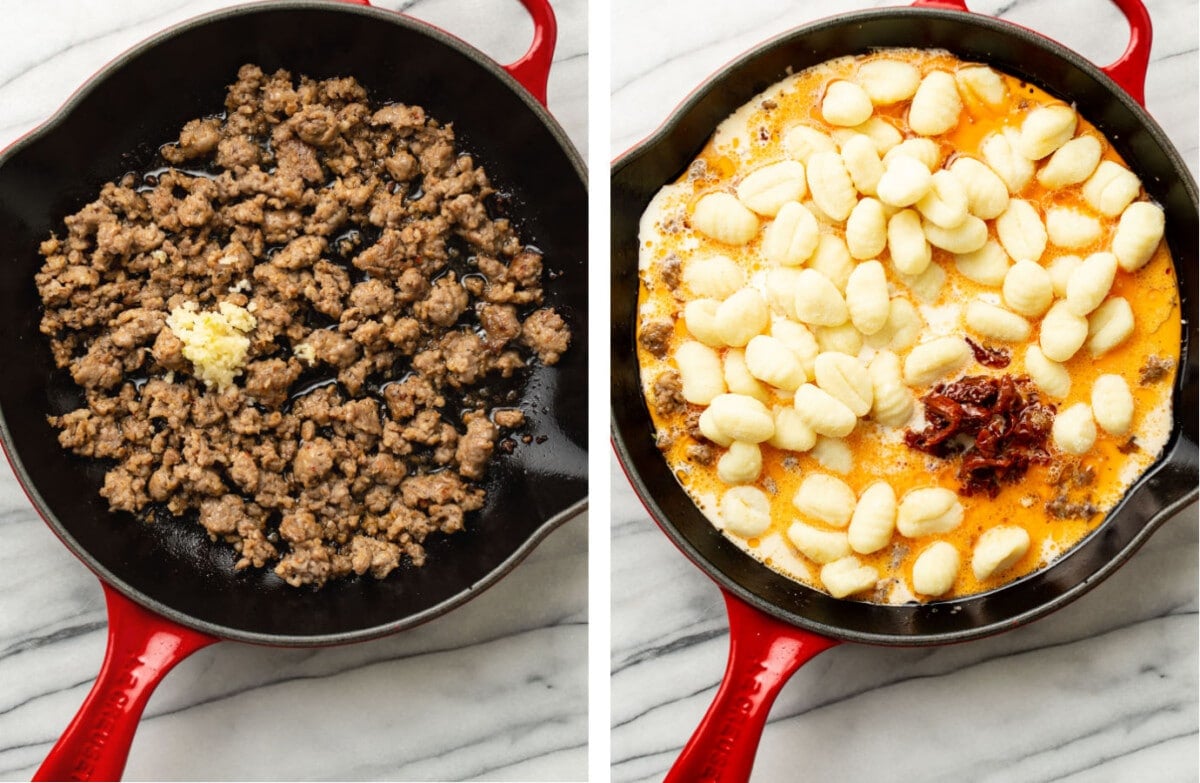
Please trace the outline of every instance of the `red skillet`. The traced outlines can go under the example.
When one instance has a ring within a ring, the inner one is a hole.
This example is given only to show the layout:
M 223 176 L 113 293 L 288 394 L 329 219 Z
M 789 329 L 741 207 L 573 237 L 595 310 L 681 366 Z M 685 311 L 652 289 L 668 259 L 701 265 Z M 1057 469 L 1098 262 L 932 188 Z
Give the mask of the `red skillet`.
M 1099 68 L 1062 46 L 1018 25 L 968 13 L 963 0 L 920 0 L 914 6 L 845 14 L 790 31 L 739 57 L 695 91 L 653 135 L 614 163 L 612 173 L 612 419 L 614 446 L 631 483 L 654 519 L 680 550 L 721 586 L 729 613 L 731 644 L 725 675 L 713 703 L 666 779 L 673 783 L 747 780 L 770 707 L 786 680 L 807 660 L 842 641 L 901 646 L 929 645 L 974 639 L 1007 630 L 1056 610 L 1095 586 L 1129 558 L 1158 526 L 1197 495 L 1197 192 L 1183 160 L 1141 105 L 1151 40 L 1150 19 L 1140 0 L 1114 0 L 1130 22 L 1131 38 L 1127 51 L 1111 66 Z M 891 45 L 948 49 L 963 59 L 988 63 L 1070 101 L 1111 139 L 1167 213 L 1167 240 L 1176 263 L 1185 324 L 1180 368 L 1174 393 L 1175 426 L 1164 454 L 1093 534 L 1053 566 L 983 595 L 916 606 L 880 606 L 836 599 L 793 582 L 752 560 L 714 529 L 676 482 L 653 443 L 653 427 L 643 399 L 635 347 L 639 216 L 660 186 L 675 180 L 700 150 L 718 123 L 749 99 L 787 74 L 833 58 Z
M 0 156 L 0 366 L 22 368 L 0 385 L 0 441 L 25 492 L 56 535 L 102 580 L 110 618 L 107 654 L 93 690 L 36 775 L 37 779 L 116 779 L 121 775 L 139 718 L 156 684 L 181 659 L 220 638 L 282 647 L 336 644 L 378 637 L 425 622 L 467 601 L 506 574 L 553 529 L 584 507 L 586 492 L 586 357 L 574 350 L 556 367 L 534 369 L 523 401 L 537 442 L 496 460 L 487 479 L 489 505 L 468 523 L 469 533 L 432 542 L 427 568 L 402 568 L 386 580 L 346 580 L 315 593 L 290 589 L 271 573 L 235 573 L 229 548 L 211 544 L 196 525 L 142 525 L 126 515 L 111 513 L 97 493 L 104 470 L 61 450 L 45 415 L 75 408 L 80 398 L 68 375 L 55 369 L 37 327 L 41 306 L 33 283 L 39 242 L 65 217 L 93 198 L 102 183 L 152 162 L 154 145 L 174 137 L 185 121 L 223 102 L 224 90 L 241 64 L 250 62 L 318 77 L 353 74 L 379 97 L 422 105 L 440 120 L 453 121 L 458 137 L 521 208 L 522 231 L 562 272 L 546 296 L 569 320 L 577 345 L 586 345 L 586 186 L 583 161 L 543 106 L 557 28 L 548 0 L 521 0 L 534 19 L 534 42 L 522 59 L 504 68 L 454 37 L 417 20 L 381 10 L 326 2 L 275 2 L 231 8 L 179 25 L 134 48 L 103 68 L 46 123 Z

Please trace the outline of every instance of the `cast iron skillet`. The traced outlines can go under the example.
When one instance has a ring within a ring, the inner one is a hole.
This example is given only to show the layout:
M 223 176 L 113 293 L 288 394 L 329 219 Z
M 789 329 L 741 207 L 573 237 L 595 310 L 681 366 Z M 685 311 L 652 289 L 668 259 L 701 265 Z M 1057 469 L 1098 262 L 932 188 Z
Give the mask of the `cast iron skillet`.
M 647 510 L 677 547 L 721 586 L 730 615 L 731 649 L 725 676 L 713 704 L 668 777 L 668 781 L 747 780 L 769 707 L 786 679 L 806 660 L 842 640 L 904 647 L 963 641 L 1010 629 L 1062 607 L 1099 583 L 1132 555 L 1158 526 L 1197 494 L 1197 191 L 1182 159 L 1141 105 L 1150 44 L 1150 20 L 1139 0 L 1114 0 L 1130 21 L 1133 40 L 1118 62 L 1102 70 L 1055 42 L 1013 24 L 968 13 L 963 0 L 921 1 L 917 5 L 942 6 L 882 9 L 837 16 L 786 33 L 737 58 L 695 91 L 653 135 L 615 162 L 612 172 L 612 428 L 617 455 Z M 792 581 L 749 558 L 710 524 L 680 487 L 654 445 L 653 428 L 642 394 L 635 345 L 639 217 L 658 188 L 680 176 L 724 117 L 788 73 L 834 58 L 890 46 L 945 48 L 963 59 L 988 63 L 1070 101 L 1113 142 L 1167 215 L 1167 239 L 1176 264 L 1184 322 L 1181 366 L 1174 391 L 1175 425 L 1163 455 L 1093 534 L 1052 566 L 983 595 L 913 606 L 883 606 L 837 599 Z
M 584 507 L 586 494 L 586 260 L 586 187 L 583 161 L 542 104 L 557 30 L 548 0 L 522 0 L 535 22 L 534 44 L 522 59 L 506 68 L 435 27 L 389 12 L 346 4 L 296 1 L 249 5 L 207 15 L 161 33 L 111 62 L 46 123 L 0 157 L 0 366 L 15 369 L 0 386 L 0 437 L 19 481 L 48 525 L 103 582 L 110 614 L 109 647 L 98 681 L 75 720 L 37 774 L 39 778 L 114 779 L 120 776 L 139 716 L 156 682 L 184 656 L 219 639 L 283 646 L 324 645 L 369 639 L 412 627 L 462 604 L 515 567 L 551 530 Z M 378 98 L 421 105 L 440 120 L 453 122 L 463 147 L 485 164 L 496 186 L 510 193 L 522 236 L 545 252 L 548 268 L 564 271 L 547 289 L 547 299 L 569 320 L 576 346 L 556 367 L 534 369 L 522 406 L 531 413 L 530 434 L 539 440 L 495 461 L 487 475 L 488 506 L 468 520 L 468 533 L 429 541 L 429 563 L 422 569 L 402 568 L 385 580 L 347 579 L 315 592 L 290 588 L 268 571 L 233 572 L 234 552 L 209 542 L 198 525 L 142 525 L 126 514 L 110 513 L 98 493 L 104 469 L 61 450 L 45 416 L 74 408 L 81 398 L 68 376 L 54 368 L 45 339 L 38 333 L 39 301 L 32 279 L 41 262 L 36 247 L 64 218 L 92 199 L 102 184 L 151 161 L 157 145 L 174 137 L 185 121 L 222 106 L 225 88 L 246 61 L 316 77 L 354 75 Z

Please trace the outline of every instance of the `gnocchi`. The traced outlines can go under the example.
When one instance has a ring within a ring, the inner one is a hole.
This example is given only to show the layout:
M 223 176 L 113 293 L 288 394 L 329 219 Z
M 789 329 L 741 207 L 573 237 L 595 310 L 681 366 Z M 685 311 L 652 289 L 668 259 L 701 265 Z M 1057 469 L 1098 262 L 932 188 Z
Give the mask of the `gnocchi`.
M 831 83 L 827 89 L 821 105 L 822 118 L 831 125 L 844 126 L 856 126 L 866 121 L 873 113 L 873 105 L 866 91 L 859 85 L 849 81 L 839 80 Z
M 815 380 L 818 387 L 850 409 L 856 417 L 863 417 L 870 411 L 873 399 L 872 381 L 866 368 L 855 357 L 842 353 L 829 351 L 819 354 L 815 363 Z
M 715 327 L 725 345 L 737 347 L 745 346 L 751 338 L 760 333 L 767 327 L 770 317 L 769 306 L 756 288 L 746 287 L 735 293 L 718 306 L 715 315 Z
M 820 236 L 820 232 L 817 220 L 806 207 L 796 201 L 789 201 L 779 208 L 774 219 L 764 228 L 761 248 L 763 256 L 772 264 L 788 266 L 799 266 L 809 259 L 817 247 Z
M 764 404 L 753 398 L 745 395 L 725 393 L 712 398 L 707 412 L 711 415 L 712 426 L 718 431 L 734 441 L 741 441 L 745 443 L 758 443 L 768 440 L 774 432 L 774 418 Z
M 856 259 L 871 259 L 877 257 L 887 246 L 887 220 L 883 205 L 874 198 L 862 198 L 850 213 L 845 229 L 846 245 L 851 256 Z
M 898 278 L 901 283 L 908 287 L 918 301 L 929 304 L 933 304 L 937 301 L 946 278 L 946 274 L 941 265 L 930 264 L 924 271 L 917 275 L 909 275 L 899 274 Z
M 882 350 L 875 355 L 868 366 L 868 371 L 872 385 L 872 404 L 871 415 L 880 424 L 896 427 L 905 425 L 911 419 L 915 406 L 912 395 L 904 384 L 900 358 L 892 351 Z
M 1056 246 L 1071 249 L 1083 248 L 1094 243 L 1101 238 L 1102 228 L 1098 220 L 1075 209 L 1061 207 L 1047 209 L 1045 225 L 1049 241 Z
M 811 451 L 812 456 L 820 466 L 828 470 L 845 475 L 850 472 L 853 467 L 853 457 L 849 447 L 842 439 L 822 437 L 818 437 L 816 442 Z
M 902 134 L 895 127 L 882 117 L 873 116 L 865 122 L 852 128 L 840 129 L 834 132 L 835 137 L 839 141 L 843 140 L 838 136 L 849 138 L 856 134 L 860 134 L 870 138 L 875 145 L 878 156 L 883 155 L 902 141 Z
M 799 284 L 800 268 L 781 266 L 769 269 L 766 273 L 766 297 L 771 311 L 793 320 L 796 318 L 795 307 L 795 289 Z
M 1052 437 L 1055 444 L 1061 451 L 1077 456 L 1087 453 L 1093 447 L 1097 434 L 1096 426 L 1090 406 L 1085 403 L 1078 403 L 1057 414 L 1052 425 Z
M 921 551 L 914 562 L 912 576 L 914 591 L 920 594 L 936 597 L 944 594 L 952 587 L 960 568 L 960 556 L 954 546 L 944 541 L 936 541 Z
M 1112 250 L 1122 269 L 1128 272 L 1135 272 L 1143 267 L 1151 258 L 1164 236 L 1165 224 L 1165 215 L 1162 208 L 1156 204 L 1145 202 L 1136 202 L 1125 208 L 1121 215 L 1112 243 Z
M 767 388 L 752 374 L 747 365 L 745 352 L 738 349 L 730 349 L 725 352 L 723 364 L 723 373 L 727 390 L 733 393 L 749 396 L 765 404 L 770 404 L 771 396 Z
M 804 555 L 818 564 L 827 564 L 850 555 L 851 549 L 845 532 L 824 530 L 802 522 L 795 522 L 788 528 L 787 535 L 792 544 Z
M 842 144 L 841 153 L 844 165 L 856 190 L 864 195 L 873 195 L 883 172 L 883 166 L 875 142 L 867 136 L 855 133 Z
M 1002 288 L 1002 295 L 1005 303 L 1011 310 L 1020 315 L 1032 318 L 1041 316 L 1053 303 L 1053 284 L 1046 269 L 1033 261 L 1021 260 L 1008 269 Z
M 1064 301 L 1059 301 L 1052 306 L 1043 318 L 1040 328 L 1039 343 L 1042 353 L 1049 359 L 1056 362 L 1066 362 L 1076 354 L 1088 337 L 1088 320 L 1076 315 Z
M 896 525 L 899 533 L 908 538 L 914 538 L 948 532 L 958 527 L 964 518 L 964 511 L 957 495 L 952 491 L 938 486 L 911 490 L 903 496 L 898 507 Z
M 1050 156 L 1037 173 L 1037 181 L 1045 187 L 1054 190 L 1083 182 L 1092 175 L 1100 161 L 1102 152 L 1101 144 L 1094 136 L 1080 136 L 1068 141 Z
M 1045 268 L 1050 276 L 1055 297 L 1065 298 L 1070 277 L 1082 263 L 1082 258 L 1076 255 L 1060 255 L 1052 260 Z
M 850 275 L 855 265 L 848 249 L 847 243 L 839 236 L 832 234 L 821 234 L 816 250 L 808 264 L 810 268 L 820 273 L 830 280 L 839 291 L 844 291 Z
M 857 202 L 857 194 L 852 180 L 840 154 L 831 152 L 817 152 L 809 158 L 807 166 L 807 183 L 812 198 L 821 211 L 835 221 L 844 221 Z
M 1046 229 L 1041 217 L 1028 201 L 1013 198 L 1004 213 L 996 219 L 995 226 L 998 238 L 1008 255 L 1017 261 L 1038 261 L 1044 253 L 1048 239 Z
M 759 232 L 759 222 L 756 215 L 731 194 L 722 192 L 707 194 L 701 197 L 694 207 L 691 219 L 692 225 L 703 234 L 719 242 L 735 246 L 744 245 L 753 239 Z
M 963 189 L 967 199 L 967 209 L 972 215 L 985 220 L 994 219 L 1004 212 L 1009 203 L 1009 192 L 1004 180 L 985 164 L 974 158 L 967 156 L 959 156 L 951 165 L 949 170 L 958 180 Z
M 970 348 L 961 338 L 947 336 L 937 338 L 925 343 L 919 344 L 909 353 L 904 363 L 904 382 L 911 386 L 923 386 L 928 385 L 948 374 L 956 371 L 965 365 L 971 358 Z
M 713 299 L 697 299 L 689 302 L 685 307 L 683 313 L 683 318 L 686 329 L 696 340 L 709 347 L 716 348 L 723 346 L 723 340 L 716 326 L 716 313 L 720 303 Z
M 1118 266 L 1116 257 L 1112 253 L 1102 252 L 1090 255 L 1074 270 L 1068 280 L 1065 299 L 1069 309 L 1078 316 L 1086 316 L 1098 307 L 1107 296 L 1113 284 Z
M 1132 425 L 1134 410 L 1134 399 L 1127 383 L 1119 374 L 1105 374 L 1098 377 L 1092 386 L 1091 401 L 1093 416 L 1100 429 L 1113 436 L 1122 436 L 1128 433 Z
M 964 218 L 955 228 L 945 228 L 930 222 L 923 223 L 923 230 L 929 244 L 952 253 L 967 253 L 982 249 L 988 238 L 988 230 L 984 221 L 975 216 L 964 214 Z
M 922 163 L 931 173 L 939 167 L 943 156 L 937 143 L 930 139 L 924 138 L 912 138 L 904 140 L 884 154 L 883 161 L 885 167 L 890 166 L 895 158 L 902 157 L 912 158 Z
M 828 326 L 835 326 L 846 322 L 849 317 L 849 312 L 842 294 L 829 279 L 812 269 L 806 269 L 801 272 L 800 283 L 795 292 L 795 310 L 800 321 L 809 324 Z
M 746 486 L 738 486 L 726 490 L 722 496 L 719 506 L 719 515 L 725 530 L 743 537 L 751 537 L 760 535 L 768 530 L 771 520 L 769 500 L 764 492 L 754 487 Z
M 722 255 L 695 257 L 683 265 L 681 277 L 684 284 L 691 293 L 697 297 L 724 300 L 745 285 L 746 279 L 743 269 L 731 259 Z
M 893 207 L 906 207 L 916 204 L 933 186 L 933 175 L 923 162 L 907 155 L 896 155 L 885 166 L 882 174 L 876 186 L 876 194 L 880 201 Z
M 746 366 L 753 377 L 777 388 L 793 392 L 808 379 L 799 357 L 779 339 L 765 335 L 757 335 L 746 345 L 745 358 Z
M 819 352 L 818 344 L 814 336 L 807 328 L 800 324 L 786 319 L 776 319 L 772 324 L 770 330 L 771 336 L 775 337 L 785 344 L 798 357 L 807 376 L 812 377 L 815 359 Z
M 916 208 L 928 222 L 943 229 L 952 229 L 963 223 L 968 214 L 968 201 L 967 192 L 958 178 L 949 170 L 940 170 L 932 174 L 930 189 L 916 203 Z
M 782 407 L 774 410 L 774 419 L 775 427 L 774 432 L 768 443 L 776 448 L 799 452 L 806 452 L 815 447 L 817 437 L 816 433 L 804 420 L 793 407 Z
M 894 490 L 886 481 L 876 481 L 866 488 L 858 500 L 851 517 L 847 530 L 847 541 L 850 548 L 861 554 L 869 554 L 881 550 L 890 543 L 895 527 L 897 504 Z
M 805 163 L 815 152 L 837 152 L 837 147 L 833 139 L 828 135 L 810 126 L 804 125 L 796 125 L 789 129 L 783 136 L 782 143 L 784 148 L 792 159 Z
M 1025 529 L 1011 525 L 999 525 L 989 529 L 982 534 L 976 544 L 972 558 L 972 570 L 976 578 L 981 581 L 988 579 L 1009 569 L 1026 554 L 1030 546 L 1030 536 Z
M 857 80 L 875 105 L 891 105 L 911 98 L 915 93 L 920 83 L 920 74 L 917 68 L 909 63 L 891 59 L 877 59 L 865 63 L 858 69 Z
M 856 557 L 849 556 L 825 565 L 821 568 L 819 576 L 822 584 L 833 598 L 841 598 L 873 588 L 879 580 L 879 574 L 875 568 L 863 565 Z
M 829 437 L 844 437 L 853 431 L 857 422 L 857 418 L 852 410 L 839 400 L 813 384 L 806 383 L 797 390 L 794 399 L 794 407 L 800 417 L 815 433 Z
M 1074 136 L 1077 123 L 1076 113 L 1071 107 L 1064 104 L 1037 107 L 1027 114 L 1022 124 L 1016 147 L 1017 151 L 1028 160 L 1035 161 L 1046 158 L 1061 147 Z
M 1101 162 L 1083 186 L 1081 192 L 1084 199 L 1094 210 L 1108 217 L 1114 217 L 1121 214 L 1137 196 L 1141 188 L 1141 183 L 1137 176 L 1121 165 L 1109 160 Z
M 935 70 L 926 75 L 921 81 L 911 101 L 908 118 L 909 125 L 914 132 L 923 136 L 936 136 L 947 132 L 956 126 L 963 107 L 953 76 L 945 71 Z
M 982 247 L 969 253 L 955 254 L 955 265 L 958 272 L 969 279 L 984 286 L 997 287 L 1002 285 L 1012 262 L 998 241 L 988 239 Z
M 1071 386 L 1071 377 L 1065 366 L 1046 357 L 1039 346 L 1031 345 L 1026 349 L 1025 358 L 1025 369 L 1033 382 L 1046 396 L 1062 399 L 1068 396 Z
M 864 335 L 874 334 L 884 327 L 888 318 L 890 307 L 887 279 L 882 264 L 877 261 L 867 261 L 857 266 L 850 275 L 846 288 L 845 300 L 850 319 L 855 328 Z
M 887 229 L 888 247 L 891 259 L 897 270 L 903 274 L 916 275 L 926 271 L 932 260 L 931 248 L 917 212 L 909 209 L 899 211 L 889 220 Z
M 690 403 L 700 405 L 708 405 L 714 398 L 726 392 L 720 356 L 712 348 L 695 341 L 684 341 L 675 352 L 675 361 L 680 375 L 683 398 Z
M 862 334 L 855 328 L 850 321 L 837 326 L 827 327 L 815 327 L 814 333 L 819 349 L 824 352 L 828 351 L 842 353 L 850 355 L 857 355 L 862 348 L 863 340 Z
M 728 485 L 748 484 L 756 480 L 761 472 L 762 468 L 762 457 L 760 448 L 757 444 L 734 441 L 728 448 L 727 452 L 717 461 L 717 476 Z
M 1034 173 L 1034 165 L 1014 149 L 1012 129 L 1006 129 L 1007 132 L 993 133 L 983 140 L 980 147 L 980 152 L 988 166 L 1005 182 L 1011 195 L 1023 190 L 1032 178 Z
M 1025 342 L 1031 333 L 1031 324 L 1024 318 L 1017 314 L 980 300 L 973 300 L 967 305 L 965 319 L 968 327 L 983 337 L 1003 342 Z
M 852 515 L 856 501 L 856 497 L 852 489 L 842 480 L 828 474 L 814 473 L 806 476 L 800 484 L 793 498 L 793 504 L 802 514 L 836 528 L 846 528 Z
M 1133 312 L 1127 300 L 1121 297 L 1112 297 L 1091 312 L 1086 322 L 1086 342 L 1089 353 L 1094 357 L 1101 356 L 1124 342 L 1134 332 L 1135 324 Z
M 753 172 L 745 177 L 736 189 L 737 198 L 752 211 L 764 216 L 773 217 L 785 203 L 802 200 L 806 192 L 805 168 L 799 161 L 787 160 L 768 165 Z
M 866 337 L 865 341 L 874 348 L 895 351 L 904 351 L 916 344 L 924 324 L 915 306 L 907 299 L 896 297 L 891 299 L 887 321 L 880 331 Z
M 997 108 L 1001 106 L 1007 97 L 1008 91 L 1003 81 L 995 71 L 985 66 L 969 66 L 958 69 L 955 75 L 956 81 L 963 93 L 991 108 Z
M 720 446 L 728 448 L 733 442 L 733 438 L 718 428 L 714 421 L 712 409 L 708 408 L 703 411 L 699 417 L 697 422 L 697 426 L 703 436 L 707 439 Z

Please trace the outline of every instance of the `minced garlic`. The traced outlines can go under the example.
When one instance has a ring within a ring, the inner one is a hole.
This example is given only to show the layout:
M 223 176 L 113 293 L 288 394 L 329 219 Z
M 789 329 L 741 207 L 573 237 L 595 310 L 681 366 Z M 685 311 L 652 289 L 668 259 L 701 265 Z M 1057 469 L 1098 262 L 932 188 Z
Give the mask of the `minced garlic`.
M 250 341 L 246 335 L 256 327 L 256 319 L 246 309 L 228 302 L 221 302 L 218 307 L 219 312 L 200 312 L 195 302 L 187 302 L 172 310 L 167 319 L 167 326 L 184 344 L 181 354 L 194 365 L 195 375 L 208 386 L 223 390 L 241 373 L 247 357 Z

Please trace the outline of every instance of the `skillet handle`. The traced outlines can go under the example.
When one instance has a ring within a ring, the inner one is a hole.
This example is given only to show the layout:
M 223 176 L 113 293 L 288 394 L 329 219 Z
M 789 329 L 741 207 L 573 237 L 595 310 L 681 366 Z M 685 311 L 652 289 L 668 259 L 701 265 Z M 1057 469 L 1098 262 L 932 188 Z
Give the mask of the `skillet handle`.
M 724 677 L 711 706 L 665 779 L 664 783 L 745 783 L 749 778 L 760 739 L 770 708 L 783 685 L 800 666 L 819 653 L 837 644 L 836 640 L 825 638 L 777 620 L 722 589 L 730 622 L 730 652 Z
M 107 604 L 109 623 L 107 650 L 97 681 L 73 720 L 35 774 L 32 780 L 120 780 L 141 715 L 155 687 L 174 666 L 193 652 L 213 643 L 218 639 L 175 624 L 142 608 L 106 584 L 102 584 Z
M 1145 84 L 1152 41 L 1152 25 L 1149 13 L 1142 0 L 1111 0 L 1124 15 L 1130 27 L 1130 40 L 1126 49 L 1116 61 L 1099 69 L 1115 82 L 1141 106 L 1145 107 Z M 965 0 L 915 0 L 912 5 L 918 7 L 946 8 L 965 12 L 969 10 Z
M 547 106 L 547 89 L 550 69 L 557 39 L 557 27 L 555 15 L 548 0 L 520 0 L 531 16 L 534 26 L 533 39 L 529 48 L 523 56 L 516 61 L 503 67 L 509 74 L 524 86 L 540 104 Z
M 515 79 L 543 106 L 547 106 L 547 85 L 557 38 L 557 27 L 556 18 L 549 0 L 519 0 L 532 17 L 534 27 L 533 39 L 529 48 L 517 61 L 502 67 Z M 341 0 L 341 1 L 370 7 L 370 0 Z

